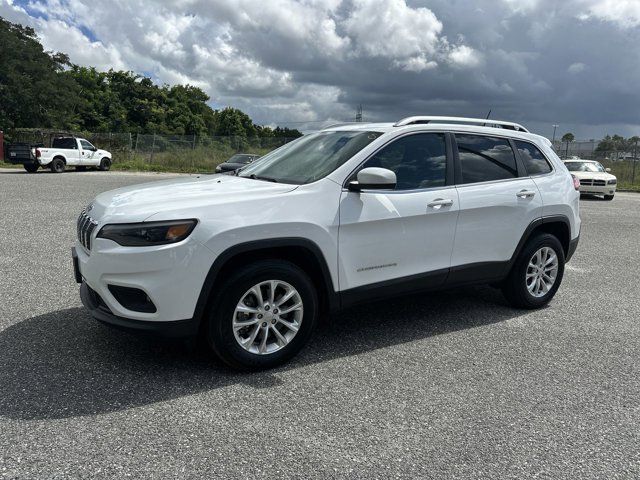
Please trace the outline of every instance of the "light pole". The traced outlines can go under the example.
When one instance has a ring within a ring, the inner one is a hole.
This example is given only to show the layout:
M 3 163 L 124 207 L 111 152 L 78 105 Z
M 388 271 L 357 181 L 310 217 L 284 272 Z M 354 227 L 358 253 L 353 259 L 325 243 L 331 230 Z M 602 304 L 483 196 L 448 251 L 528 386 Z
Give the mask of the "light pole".
M 552 145 L 555 141 L 556 129 L 560 126 L 556 124 L 555 124 L 551 126 L 553 126 L 553 130 Z

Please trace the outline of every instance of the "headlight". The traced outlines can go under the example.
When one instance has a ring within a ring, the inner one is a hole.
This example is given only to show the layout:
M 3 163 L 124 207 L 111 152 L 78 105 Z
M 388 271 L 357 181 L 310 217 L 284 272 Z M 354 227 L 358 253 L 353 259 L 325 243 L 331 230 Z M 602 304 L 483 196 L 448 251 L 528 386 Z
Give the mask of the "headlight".
M 613 180 L 608 180 L 607 184 L 612 185 L 617 184 L 617 179 L 611 179 Z
M 188 237 L 195 227 L 197 223 L 196 219 L 184 220 L 134 223 L 128 224 L 110 224 L 103 226 L 96 237 L 109 239 L 123 246 L 149 246 L 175 243 L 183 240 Z

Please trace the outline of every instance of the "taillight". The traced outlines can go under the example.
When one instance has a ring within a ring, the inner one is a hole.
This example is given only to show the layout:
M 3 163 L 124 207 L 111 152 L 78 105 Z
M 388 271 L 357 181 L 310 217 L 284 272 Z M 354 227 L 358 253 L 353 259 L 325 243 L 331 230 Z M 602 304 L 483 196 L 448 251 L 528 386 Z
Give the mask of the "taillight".
M 39 149 L 36 149 L 36 158 L 40 158 L 41 157 L 41 153 Z
M 575 175 L 571 174 L 573 182 L 574 189 L 577 191 L 579 190 L 580 185 L 580 181 Z

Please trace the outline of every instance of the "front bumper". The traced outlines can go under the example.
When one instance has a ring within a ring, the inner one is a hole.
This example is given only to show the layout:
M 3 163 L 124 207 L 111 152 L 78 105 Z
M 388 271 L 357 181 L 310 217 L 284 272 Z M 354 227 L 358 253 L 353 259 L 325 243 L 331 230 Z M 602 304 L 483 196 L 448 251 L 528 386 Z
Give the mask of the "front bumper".
M 196 305 L 206 278 L 215 256 L 210 250 L 191 238 L 179 243 L 152 247 L 123 247 L 110 240 L 98 238 L 94 234 L 90 252 L 77 241 L 74 250 L 74 260 L 77 283 L 84 283 L 95 292 L 110 312 L 117 317 L 146 322 L 164 322 L 179 321 L 194 317 Z M 131 303 L 124 302 L 115 291 L 114 287 L 133 289 L 147 299 L 156 309 L 137 308 Z
M 611 185 L 598 186 L 590 185 L 581 185 L 579 188 L 579 192 L 582 194 L 608 195 L 614 195 L 616 190 L 617 184 L 613 184 Z
M 80 287 L 80 295 L 82 303 L 96 320 L 115 328 L 128 331 L 143 332 L 159 336 L 171 338 L 176 338 L 191 337 L 197 334 L 199 327 L 199 322 L 194 318 L 176 321 L 143 321 L 126 318 L 114 315 L 99 295 L 83 281 Z

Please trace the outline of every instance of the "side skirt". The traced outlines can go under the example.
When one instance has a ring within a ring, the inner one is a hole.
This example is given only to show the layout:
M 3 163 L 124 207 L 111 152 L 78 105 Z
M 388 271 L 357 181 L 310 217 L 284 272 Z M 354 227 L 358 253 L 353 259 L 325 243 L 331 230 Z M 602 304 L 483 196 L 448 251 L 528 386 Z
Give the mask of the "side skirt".
M 502 262 L 487 262 L 458 266 L 447 269 L 443 269 L 432 272 L 377 283 L 346 290 L 340 293 L 341 307 L 344 308 L 368 302 L 391 298 L 423 292 L 442 290 L 448 288 L 467 285 L 493 283 L 504 279 L 509 272 L 510 261 Z
M 436 271 L 370 284 L 346 290 L 340 293 L 341 307 L 345 308 L 371 301 L 415 293 L 427 290 L 435 290 L 443 287 L 449 273 L 449 269 L 442 269 Z

